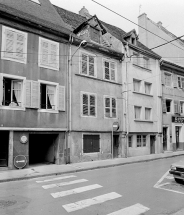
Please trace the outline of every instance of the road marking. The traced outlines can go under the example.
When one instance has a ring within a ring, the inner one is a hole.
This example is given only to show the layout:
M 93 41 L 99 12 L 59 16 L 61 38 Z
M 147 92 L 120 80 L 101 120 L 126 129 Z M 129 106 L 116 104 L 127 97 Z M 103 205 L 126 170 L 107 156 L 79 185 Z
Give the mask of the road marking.
M 87 199 L 73 203 L 69 204 L 63 205 L 63 207 L 67 212 L 71 212 L 82 209 L 88 207 L 92 205 L 98 204 L 111 200 L 121 197 L 121 195 L 117 193 L 113 192 L 99 196 L 89 199 Z
M 172 176 L 167 176 L 164 178 L 169 179 L 174 179 L 174 177 Z
M 99 188 L 100 188 L 103 186 L 96 184 L 92 185 L 91 185 L 77 188 L 65 191 L 55 193 L 51 193 L 51 195 L 55 198 L 63 197 L 66 196 L 74 194 L 80 193 L 91 190 Z
M 36 181 L 36 183 L 50 182 L 51 181 L 60 180 L 69 178 L 78 177 L 74 175 L 68 175 L 70 176 L 65 176 L 54 178 L 41 181 Z
M 66 182 L 65 182 L 54 184 L 45 185 L 41 186 L 45 189 L 47 189 L 51 188 L 64 186 L 74 184 L 89 181 L 85 179 L 79 179 L 77 180 Z
M 183 192 L 178 191 L 170 189 L 164 188 L 161 186 L 167 185 L 172 183 L 165 183 L 163 184 L 162 184 L 156 187 L 159 189 L 160 189 L 173 192 L 180 194 L 184 194 Z
M 160 183 L 161 183 L 168 174 L 169 173 L 169 169 L 160 179 L 154 186 L 154 189 L 155 187 L 156 189 L 159 184 Z
M 108 214 L 109 215 L 140 215 L 149 210 L 150 210 L 150 209 L 138 203 L 129 207 L 124 208 L 115 212 Z

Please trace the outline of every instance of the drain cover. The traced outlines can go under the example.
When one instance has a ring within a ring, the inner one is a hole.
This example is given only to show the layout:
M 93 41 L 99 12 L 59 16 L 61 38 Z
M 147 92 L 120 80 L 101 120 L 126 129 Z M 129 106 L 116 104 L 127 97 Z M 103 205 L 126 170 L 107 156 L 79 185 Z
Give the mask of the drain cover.
M 18 202 L 16 201 L 2 200 L 0 200 L 0 208 L 9 207 L 16 204 Z

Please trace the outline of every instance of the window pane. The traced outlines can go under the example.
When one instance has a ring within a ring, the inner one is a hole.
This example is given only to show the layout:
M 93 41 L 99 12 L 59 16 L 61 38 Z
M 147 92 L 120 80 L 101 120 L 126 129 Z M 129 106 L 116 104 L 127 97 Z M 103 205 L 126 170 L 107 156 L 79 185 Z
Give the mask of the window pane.
M 105 61 L 104 61 L 105 71 L 105 79 L 109 80 L 110 78 L 110 76 L 109 65 L 110 67 L 109 62 Z
M 134 91 L 139 92 L 140 92 L 140 85 L 141 81 L 135 80 L 133 80 L 133 83 Z
M 150 120 L 151 116 L 151 109 L 149 108 L 145 108 L 145 118 L 146 120 Z
M 147 83 L 145 83 L 145 94 L 146 94 L 150 95 L 151 91 L 151 84 Z
M 91 116 L 95 116 L 96 112 L 95 114 L 95 96 L 90 95 L 90 114 Z
M 131 147 L 132 147 L 132 136 L 128 136 L 128 146 Z
M 84 94 L 83 95 L 83 115 L 88 115 L 88 95 Z
M 140 119 L 141 112 L 141 108 L 139 107 L 134 107 L 135 113 L 135 119 Z
M 147 146 L 146 145 L 146 135 L 143 135 L 142 138 L 143 147 Z

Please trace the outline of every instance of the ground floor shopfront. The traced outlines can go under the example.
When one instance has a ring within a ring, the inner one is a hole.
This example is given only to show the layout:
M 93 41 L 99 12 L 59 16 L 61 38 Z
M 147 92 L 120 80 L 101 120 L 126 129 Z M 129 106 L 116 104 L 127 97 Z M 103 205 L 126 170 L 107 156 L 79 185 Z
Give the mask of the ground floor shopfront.
M 65 162 L 64 152 L 65 152 L 65 131 L 19 131 L 5 130 L 1 130 L 0 133 L 1 137 L 0 152 L 0 167 L 6 167 L 10 169 L 14 169 L 18 167 L 16 167 L 16 162 L 19 163 L 25 161 L 25 167 L 29 167 L 30 165 L 53 164 L 64 164 Z M 22 156 L 23 159 L 20 161 L 16 161 L 17 156 Z

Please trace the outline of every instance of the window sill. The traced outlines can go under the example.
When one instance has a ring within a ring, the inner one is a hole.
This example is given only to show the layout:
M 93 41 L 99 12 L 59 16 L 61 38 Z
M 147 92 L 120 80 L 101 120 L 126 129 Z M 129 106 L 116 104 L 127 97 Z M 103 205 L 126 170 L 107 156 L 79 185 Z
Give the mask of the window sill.
M 146 71 L 151 72 L 153 71 L 151 70 L 146 68 L 133 63 L 133 66 L 137 67 Z
M 56 114 L 60 112 L 57 110 L 49 110 L 43 109 L 39 109 L 38 112 L 47 113 L 56 113 Z
M 80 116 L 85 118 L 88 117 L 93 118 L 97 118 L 97 116 L 92 116 L 86 115 L 82 115 Z
M 138 119 L 134 119 L 135 122 L 142 122 L 153 123 L 153 121 L 151 120 L 144 120 Z
M 25 111 L 26 110 L 25 107 L 15 107 L 5 106 L 1 106 L 0 109 L 11 110 L 18 110 Z
M 142 92 L 133 91 L 133 93 L 143 95 L 151 97 L 152 97 L 154 96 L 150 94 L 140 93 Z
M 86 153 L 82 153 L 82 155 L 97 156 L 100 152 L 101 154 L 100 150 L 99 152 L 94 152 Z

